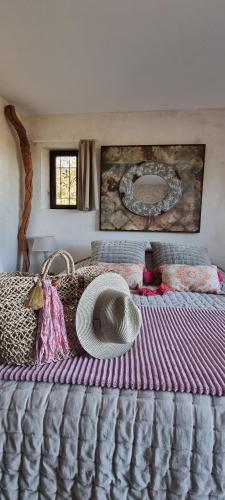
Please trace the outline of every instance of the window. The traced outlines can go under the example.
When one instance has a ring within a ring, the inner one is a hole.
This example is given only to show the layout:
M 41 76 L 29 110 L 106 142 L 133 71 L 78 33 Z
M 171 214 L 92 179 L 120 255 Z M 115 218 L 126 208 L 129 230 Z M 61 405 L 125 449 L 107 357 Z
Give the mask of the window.
M 77 209 L 77 176 L 78 154 L 78 150 L 52 150 L 50 153 L 50 208 L 59 209 Z

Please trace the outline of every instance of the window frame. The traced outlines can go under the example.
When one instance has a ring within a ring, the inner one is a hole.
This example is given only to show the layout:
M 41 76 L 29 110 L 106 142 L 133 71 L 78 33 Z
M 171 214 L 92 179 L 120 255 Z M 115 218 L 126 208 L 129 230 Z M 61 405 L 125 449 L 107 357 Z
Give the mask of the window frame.
M 71 149 L 67 150 L 63 149 L 57 150 L 50 150 L 49 153 L 50 175 L 50 208 L 53 209 L 69 209 L 76 210 L 77 208 L 77 202 L 76 205 L 57 205 L 56 200 L 56 158 L 60 156 L 62 157 L 65 156 L 75 156 L 77 160 L 77 164 L 76 187 L 76 195 L 78 192 L 78 150 L 76 149 Z M 76 202 L 77 200 L 77 195 L 76 197 Z

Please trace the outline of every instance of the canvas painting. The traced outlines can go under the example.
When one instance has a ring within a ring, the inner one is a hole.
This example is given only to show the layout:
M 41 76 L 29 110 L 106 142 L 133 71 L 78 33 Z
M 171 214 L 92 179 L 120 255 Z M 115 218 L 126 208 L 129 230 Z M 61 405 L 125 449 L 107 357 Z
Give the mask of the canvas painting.
M 166 232 L 178 232 L 195 233 L 200 231 L 201 211 L 205 153 L 205 145 L 201 144 L 193 145 L 103 146 L 101 150 L 101 195 L 100 218 L 100 229 L 106 231 L 143 231 Z

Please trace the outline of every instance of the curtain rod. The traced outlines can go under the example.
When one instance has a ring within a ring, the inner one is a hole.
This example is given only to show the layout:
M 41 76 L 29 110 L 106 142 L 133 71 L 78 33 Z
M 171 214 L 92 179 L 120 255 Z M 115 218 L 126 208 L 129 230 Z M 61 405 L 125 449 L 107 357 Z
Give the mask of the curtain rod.
M 74 140 L 64 140 L 52 139 L 46 140 L 31 139 L 31 142 L 34 143 L 50 143 L 54 142 L 59 143 L 76 143 L 84 141 L 82 140 L 84 139 Z M 92 141 L 99 142 L 96 139 L 88 139 Z
M 49 143 L 53 142 L 62 143 L 72 143 L 77 141 L 71 140 L 73 139 L 69 140 L 59 140 L 57 139 L 53 140 L 55 139 L 43 140 L 39 140 L 31 139 L 31 142 L 36 143 Z

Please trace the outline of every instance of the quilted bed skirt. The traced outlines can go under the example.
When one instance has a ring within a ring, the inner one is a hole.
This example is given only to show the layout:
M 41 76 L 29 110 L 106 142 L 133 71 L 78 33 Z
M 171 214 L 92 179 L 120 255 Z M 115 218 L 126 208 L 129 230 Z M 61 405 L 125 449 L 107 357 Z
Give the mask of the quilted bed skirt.
M 209 499 L 225 500 L 225 398 L 168 392 L 138 391 L 31 382 L 0 381 L 0 500 L 7 500 L 148 500 L 204 500 Z

